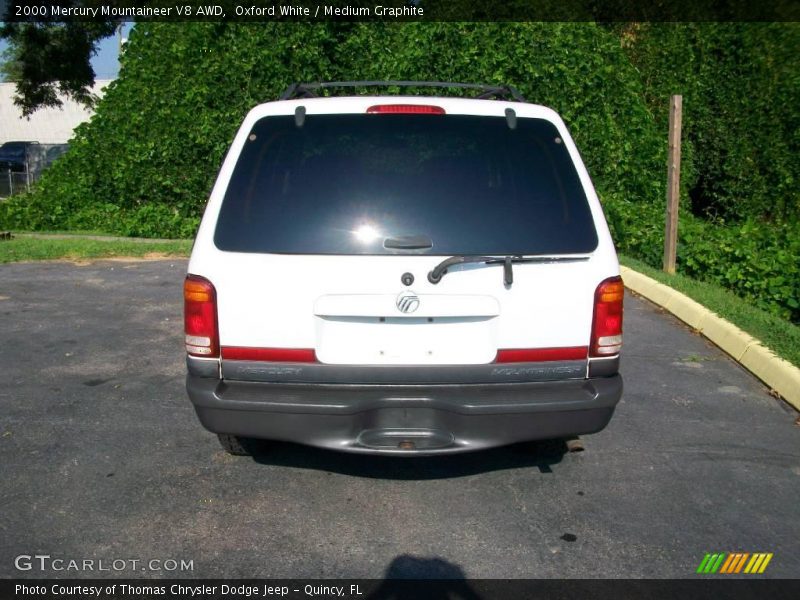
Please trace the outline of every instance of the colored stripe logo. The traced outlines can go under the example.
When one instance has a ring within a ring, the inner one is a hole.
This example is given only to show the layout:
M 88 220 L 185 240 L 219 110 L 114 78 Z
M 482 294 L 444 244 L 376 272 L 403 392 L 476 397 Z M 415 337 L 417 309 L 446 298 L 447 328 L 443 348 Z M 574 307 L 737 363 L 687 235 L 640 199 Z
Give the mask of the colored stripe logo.
M 773 553 L 706 553 L 696 571 L 699 574 L 763 574 L 767 566 L 773 557 Z

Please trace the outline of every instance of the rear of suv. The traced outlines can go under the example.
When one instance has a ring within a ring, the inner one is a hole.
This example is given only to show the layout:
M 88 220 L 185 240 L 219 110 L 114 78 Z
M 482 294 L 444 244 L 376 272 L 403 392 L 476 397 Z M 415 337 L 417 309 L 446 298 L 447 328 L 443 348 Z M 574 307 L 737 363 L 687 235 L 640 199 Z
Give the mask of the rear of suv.
M 598 198 L 564 121 L 551 109 L 525 102 L 512 87 L 389 81 L 390 86 L 454 87 L 478 97 L 321 95 L 328 90 L 369 85 L 373 82 L 293 84 L 280 100 L 256 106 L 245 118 L 220 171 L 195 240 L 184 288 L 188 394 L 202 423 L 232 453 L 245 453 L 251 438 L 289 441 L 351 452 L 411 455 L 463 452 L 524 441 L 597 432 L 606 426 L 623 391 L 618 361 L 621 347 L 623 290 L 617 258 Z

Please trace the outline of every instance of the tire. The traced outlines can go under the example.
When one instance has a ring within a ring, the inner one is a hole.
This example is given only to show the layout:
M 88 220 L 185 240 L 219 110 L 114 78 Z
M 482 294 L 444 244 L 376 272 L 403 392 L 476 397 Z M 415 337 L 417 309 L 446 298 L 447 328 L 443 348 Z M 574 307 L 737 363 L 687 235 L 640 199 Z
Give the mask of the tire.
M 252 441 L 248 438 L 241 437 L 229 434 L 217 434 L 220 443 L 224 450 L 228 453 L 235 456 L 250 456 L 252 453 Z

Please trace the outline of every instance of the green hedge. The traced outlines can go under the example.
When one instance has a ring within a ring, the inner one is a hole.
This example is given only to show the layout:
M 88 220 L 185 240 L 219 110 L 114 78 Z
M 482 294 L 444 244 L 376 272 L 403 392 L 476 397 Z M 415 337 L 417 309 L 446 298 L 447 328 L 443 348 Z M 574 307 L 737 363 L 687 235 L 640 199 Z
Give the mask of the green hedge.
M 683 94 L 684 154 L 682 180 L 688 207 L 695 215 L 730 220 L 765 219 L 800 220 L 800 161 L 796 160 L 800 152 L 800 23 L 648 23 L 616 26 L 624 51 L 641 74 L 645 89 L 644 99 L 658 122 L 660 130 L 666 131 L 670 94 Z
M 729 223 L 709 223 L 692 215 L 687 211 L 682 211 L 680 216 L 677 255 L 678 271 L 693 278 L 718 284 L 731 290 L 760 308 L 796 323 L 800 322 L 800 222 L 775 222 L 767 225 L 757 220 Z M 662 265 L 665 218 L 663 208 L 653 204 L 639 204 L 616 198 L 606 200 L 605 209 L 611 230 L 620 251 L 659 269 Z

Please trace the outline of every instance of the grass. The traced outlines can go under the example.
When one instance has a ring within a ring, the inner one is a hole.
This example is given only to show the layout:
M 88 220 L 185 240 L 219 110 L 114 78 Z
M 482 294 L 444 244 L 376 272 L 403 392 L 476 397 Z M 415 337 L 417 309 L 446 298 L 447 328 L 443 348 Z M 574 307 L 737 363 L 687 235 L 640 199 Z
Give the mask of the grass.
M 189 255 L 192 242 L 188 240 L 176 240 L 165 242 L 158 241 L 118 240 L 109 241 L 86 238 L 48 238 L 15 236 L 12 240 L 0 240 L 0 263 L 37 260 L 60 259 L 78 260 L 117 257 L 144 257 L 148 255 L 185 257 Z
M 796 366 L 800 367 L 800 327 L 785 320 L 753 306 L 730 291 L 710 283 L 701 282 L 679 274 L 669 275 L 628 256 L 620 256 L 621 263 L 683 293 L 751 335 L 778 355 Z
M 45 231 L 23 230 L 15 230 L 14 233 L 28 234 L 39 235 L 37 234 L 48 235 L 55 235 L 84 236 L 88 235 L 103 236 L 110 235 L 106 233 L 98 230 L 51 230 Z

